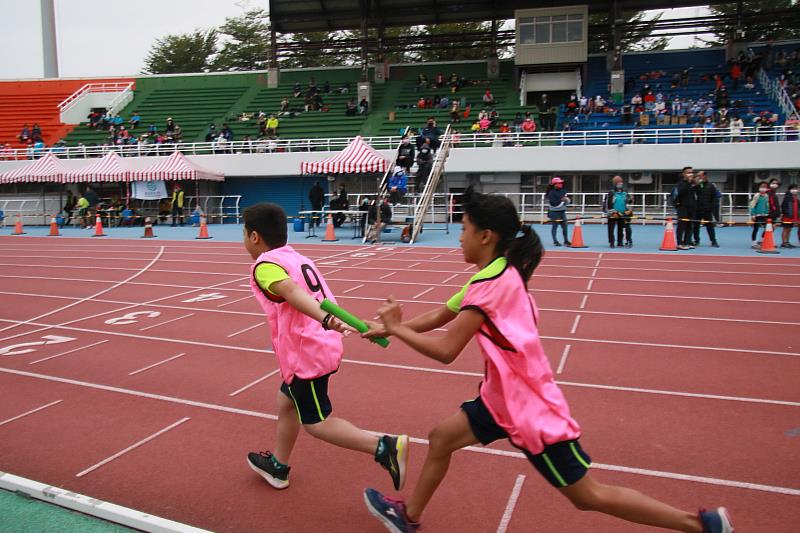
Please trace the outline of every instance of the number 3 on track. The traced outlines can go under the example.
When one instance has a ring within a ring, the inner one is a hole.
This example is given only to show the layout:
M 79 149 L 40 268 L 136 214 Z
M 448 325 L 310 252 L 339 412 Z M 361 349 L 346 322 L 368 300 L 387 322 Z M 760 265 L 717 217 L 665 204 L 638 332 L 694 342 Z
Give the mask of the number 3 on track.
M 42 337 L 43 341 L 36 341 L 11 345 L 1 348 L 0 349 L 0 355 L 10 356 L 15 355 L 22 355 L 36 351 L 36 348 L 26 348 L 28 347 L 62 343 L 68 342 L 76 340 L 75 338 L 52 335 L 46 335 Z

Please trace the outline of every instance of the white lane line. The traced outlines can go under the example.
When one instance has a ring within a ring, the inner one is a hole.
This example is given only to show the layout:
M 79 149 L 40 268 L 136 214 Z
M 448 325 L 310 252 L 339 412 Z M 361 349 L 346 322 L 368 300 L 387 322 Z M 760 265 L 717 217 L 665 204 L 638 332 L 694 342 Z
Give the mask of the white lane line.
M 252 290 L 251 286 L 248 284 L 240 284 L 239 286 L 240 288 L 244 288 Z
M 0 368 L 0 373 L 4 373 L 46 380 L 152 399 L 207 409 L 215 411 L 237 414 L 271 420 L 278 420 L 277 415 L 188 400 L 96 384 L 69 379 L 9 369 Z M 593 463 L 594 468 L 641 475 L 697 482 L 708 484 L 800 496 L 800 489 L 782 487 L 735 481 L 676 473 L 613 465 Z M 521 452 L 518 452 L 471 446 L 464 449 L 471 452 L 518 458 L 528 460 Z M 418 444 L 428 445 L 428 439 L 410 437 L 411 441 Z M 766 403 L 791 404 L 800 407 L 800 403 L 764 401 Z M 370 433 L 381 435 L 386 432 L 374 432 Z M 459 373 L 450 371 L 441 373 Z
M 165 321 L 152 325 L 141 328 L 140 327 L 140 331 L 145 331 L 161 326 L 184 319 L 189 317 L 194 316 L 195 313 L 190 313 L 185 315 Z
M 584 309 L 586 305 L 589 296 L 588 294 L 584 294 L 581 302 L 579 307 L 580 309 Z
M 338 268 L 324 274 L 327 276 L 333 274 L 342 270 L 342 268 Z
M 360 284 L 353 287 L 342 292 L 341 294 L 346 294 L 356 290 L 364 286 L 364 284 Z
M 233 337 L 251 330 L 264 325 L 267 323 L 265 322 L 260 322 L 256 324 L 243 329 L 228 335 L 227 334 L 228 339 Z
M 378 278 L 382 280 L 387 278 L 397 273 L 394 271 L 392 271 Z
M 135 375 L 155 367 L 171 361 L 186 355 L 184 352 L 168 358 L 159 362 L 152 364 L 137 370 L 129 373 L 128 375 L 131 376 Z
M 596 276 L 597 272 L 598 269 L 594 268 L 596 269 L 593 269 L 591 276 L 594 277 Z
M 571 345 L 567 344 L 564 349 L 556 372 L 557 374 L 561 374 L 563 371 L 565 366 L 571 349 Z
M 278 368 L 252 382 L 229 394 L 229 396 L 233 397 L 258 384 L 276 374 L 281 370 Z
M 522 486 L 526 478 L 526 475 L 519 474 L 517 477 L 507 503 L 499 525 L 497 529 L 497 533 L 506 533 L 509 524 L 518 499 L 521 492 Z
M 460 274 L 454 274 L 452 275 L 440 283 L 443 284 L 444 284 L 450 281 L 459 275 Z
M 250 296 L 252 295 L 248 295 L 219 305 L 216 307 L 220 308 L 245 300 L 252 297 Z
M 42 362 L 69 354 L 77 351 L 86 349 L 103 343 L 108 342 L 107 338 L 106 340 L 99 341 L 94 343 L 67 351 L 54 355 L 42 358 L 28 363 L 30 365 L 36 364 Z
M 569 334 L 575 334 L 576 332 L 581 319 L 581 315 L 580 314 L 576 315 L 576 316 Z
M 124 280 L 116 283 L 90 296 L 82 298 L 64 306 L 55 309 L 38 316 L 17 324 L 12 324 L 0 329 L 0 333 L 31 322 L 36 321 L 68 309 L 87 301 L 100 296 L 114 289 L 119 287 L 132 280 L 144 273 L 161 258 L 165 250 L 165 246 L 161 246 L 157 255 L 145 266 Z
M 61 403 L 64 400 L 57 400 L 52 402 L 28 411 L 8 419 L 0 421 L 0 426 L 4 425 L 40 411 Z
M 185 417 L 147 437 L 94 465 L 76 474 L 76 477 L 81 477 L 103 466 L 129 452 L 139 447 L 182 424 L 191 419 L 189 417 Z
M 415 300 L 420 297 L 426 294 L 434 289 L 436 287 L 429 287 L 429 288 L 412 297 L 412 300 Z
M 428 259 L 431 260 L 435 260 L 441 257 L 441 254 L 437 255 L 436 255 Z
M 591 279 L 587 281 L 587 286 L 586 290 L 589 291 L 591 290 L 594 282 L 594 279 Z
M 413 268 L 421 264 L 421 262 L 417 262 L 413 264 L 408 266 L 407 268 Z

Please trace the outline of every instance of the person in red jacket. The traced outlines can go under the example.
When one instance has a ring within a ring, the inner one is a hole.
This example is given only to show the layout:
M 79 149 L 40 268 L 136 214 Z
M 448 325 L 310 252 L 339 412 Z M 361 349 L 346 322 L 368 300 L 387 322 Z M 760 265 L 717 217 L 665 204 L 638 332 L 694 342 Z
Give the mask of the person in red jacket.
M 784 196 L 781 208 L 783 216 L 782 221 L 783 228 L 782 231 L 782 248 L 794 248 L 795 246 L 790 243 L 791 232 L 793 227 L 798 227 L 798 238 L 800 241 L 800 205 L 798 205 L 798 188 L 797 184 L 789 184 L 787 193 Z

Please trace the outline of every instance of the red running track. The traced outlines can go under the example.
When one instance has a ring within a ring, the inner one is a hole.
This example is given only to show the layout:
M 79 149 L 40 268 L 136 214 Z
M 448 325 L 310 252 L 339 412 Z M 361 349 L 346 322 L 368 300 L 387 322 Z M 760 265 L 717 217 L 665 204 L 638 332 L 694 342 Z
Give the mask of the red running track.
M 279 380 L 264 318 L 246 285 L 250 262 L 241 246 L 230 243 L 103 241 L 0 237 L 0 470 L 214 531 L 382 531 L 364 508 L 359 492 L 368 485 L 390 492 L 390 480 L 369 458 L 301 436 L 293 459 L 292 488 L 277 493 L 245 466 L 246 452 L 270 447 L 275 427 L 275 401 Z M 685 509 L 722 504 L 732 509 L 740 531 L 794 532 L 800 517 L 800 468 L 796 459 L 800 442 L 800 347 L 797 340 L 800 260 L 766 257 L 668 257 L 648 254 L 549 253 L 530 285 L 542 312 L 541 331 L 553 368 L 584 431 L 582 442 L 594 460 L 599 480 L 628 485 Z M 475 396 L 483 367 L 475 345 L 447 368 L 422 357 L 395 341 L 387 351 L 357 338 L 347 338 L 345 362 L 332 383 L 334 412 L 369 430 L 405 433 L 422 440 L 435 423 Z M 458 452 L 424 519 L 428 531 L 497 531 L 502 521 L 509 531 L 640 531 L 645 529 L 610 518 L 575 511 L 505 442 Z M 455 249 L 300 245 L 296 248 L 314 259 L 344 306 L 369 319 L 388 293 L 404 302 L 406 314 L 425 311 L 454 294 L 473 272 Z M 408 487 L 416 481 L 425 451 L 424 440 L 415 441 Z M 515 507 L 508 504 L 514 485 L 521 487 Z M 137 448 L 103 462 L 151 436 Z

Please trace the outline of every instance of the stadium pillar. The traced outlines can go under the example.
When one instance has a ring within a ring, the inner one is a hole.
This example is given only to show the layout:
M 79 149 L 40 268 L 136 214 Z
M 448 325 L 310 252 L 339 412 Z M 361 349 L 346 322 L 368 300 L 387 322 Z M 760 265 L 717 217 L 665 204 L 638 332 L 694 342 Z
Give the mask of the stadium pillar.
M 491 36 L 490 52 L 487 61 L 487 79 L 497 79 L 499 76 L 499 62 L 496 43 L 497 29 L 497 23 L 496 19 L 492 19 L 491 24 Z
M 368 19 L 370 7 L 370 0 L 359 0 L 360 10 L 361 49 L 360 53 L 361 69 L 361 82 L 368 82 L 368 52 L 367 48 L 368 32 Z
M 279 83 L 279 79 L 278 58 L 277 60 L 278 51 L 277 36 L 274 27 L 271 27 L 270 32 L 270 54 L 268 71 L 267 86 L 269 88 L 277 88 Z
M 43 78 L 59 78 L 58 57 L 58 52 L 55 15 L 54 0 L 40 0 L 42 32 L 43 56 Z
M 610 81 L 611 93 L 611 99 L 616 105 L 621 105 L 624 100 L 624 92 L 625 76 L 623 66 L 621 39 L 621 31 L 619 24 L 624 22 L 619 6 L 616 0 L 612 3 L 609 15 L 610 27 L 610 41 L 608 63 L 609 70 L 611 71 Z

